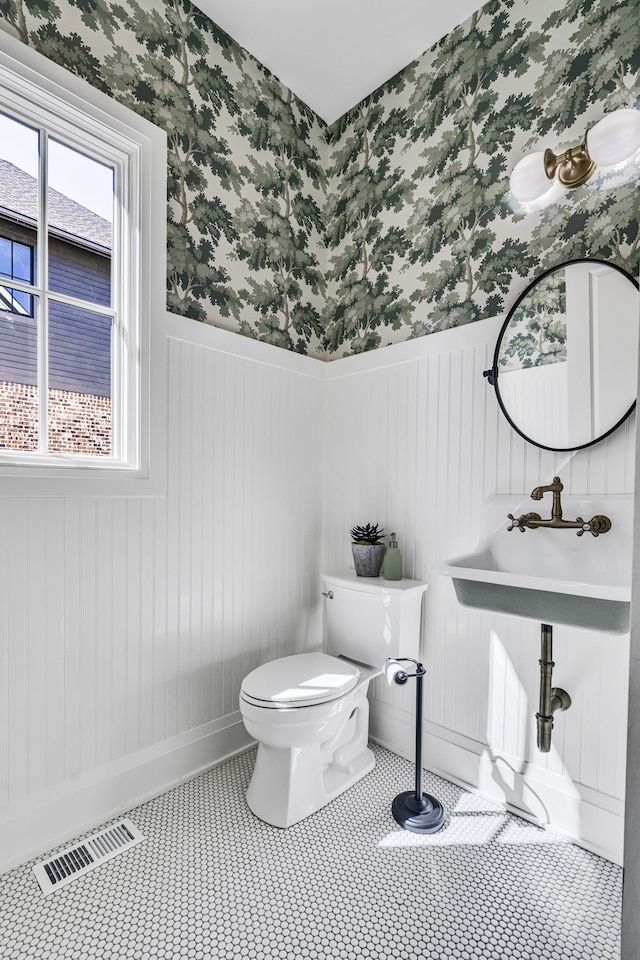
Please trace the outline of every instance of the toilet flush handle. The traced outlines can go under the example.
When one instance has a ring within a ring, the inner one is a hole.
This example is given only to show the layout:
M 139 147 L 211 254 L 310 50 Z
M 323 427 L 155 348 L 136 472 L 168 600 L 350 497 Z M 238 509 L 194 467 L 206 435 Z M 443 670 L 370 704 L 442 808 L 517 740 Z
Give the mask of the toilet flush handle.
M 334 594 L 332 590 L 325 592 L 323 590 L 322 595 L 325 597 L 329 599 L 334 599 Z

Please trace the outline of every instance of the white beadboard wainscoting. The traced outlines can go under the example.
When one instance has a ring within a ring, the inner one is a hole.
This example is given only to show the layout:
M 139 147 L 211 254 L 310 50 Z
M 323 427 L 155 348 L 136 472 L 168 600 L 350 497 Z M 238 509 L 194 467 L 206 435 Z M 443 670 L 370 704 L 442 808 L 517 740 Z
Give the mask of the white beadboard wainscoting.
M 351 566 L 348 531 L 354 523 L 376 522 L 397 533 L 407 576 L 430 582 L 424 602 L 422 652 L 427 669 L 425 688 L 425 766 L 455 781 L 509 803 L 514 811 L 566 833 L 590 849 L 621 863 L 622 851 L 629 638 L 559 627 L 554 628 L 554 683 L 570 692 L 573 706 L 565 713 L 556 713 L 551 754 L 537 752 L 534 714 L 538 708 L 540 629 L 537 624 L 463 608 L 456 602 L 453 585 L 434 570 L 437 562 L 472 549 L 481 537 L 484 501 L 504 493 L 528 497 L 533 487 L 560 474 L 567 494 L 629 494 L 629 524 L 633 513 L 635 417 L 594 449 L 567 455 L 540 450 L 520 439 L 500 413 L 494 393 L 481 373 L 490 366 L 500 319 L 476 323 L 328 365 L 325 404 L 325 502 L 323 567 Z M 390 687 L 377 679 L 372 692 L 372 734 L 380 742 L 408 758 L 414 754 L 414 689 Z M 598 541 L 584 536 L 582 548 L 597 551 Z
M 426 665 L 426 765 L 450 779 L 509 802 L 516 812 L 550 824 L 616 861 L 621 857 L 629 637 L 605 637 L 606 658 L 598 661 L 599 635 L 556 627 L 554 683 L 568 689 L 574 705 L 556 718 L 552 752 L 545 758 L 535 748 L 539 645 L 538 626 L 459 607 L 451 585 L 433 571 L 436 563 L 476 545 L 482 528 L 484 500 L 497 495 L 523 494 L 559 472 L 568 494 L 633 493 L 634 427 L 633 419 L 595 449 L 569 457 L 539 450 L 521 440 L 505 422 L 481 372 L 489 366 L 500 319 L 481 322 L 328 364 L 168 314 L 154 326 L 155 443 L 164 463 L 141 496 L 131 496 L 131 483 L 92 494 L 51 484 L 19 496 L 13 483 L 0 500 L 0 719 L 0 870 L 5 870 L 107 819 L 248 745 L 237 706 L 241 678 L 263 661 L 320 645 L 320 570 L 352 566 L 348 532 L 353 523 L 378 522 L 397 532 L 407 575 L 430 581 L 423 616 L 423 655 Z M 388 688 L 377 680 L 372 689 L 372 736 L 408 758 L 413 752 L 413 689 Z
M 150 497 L 114 496 L 13 496 L 0 499 L 1 652 L 0 657 L 0 869 L 5 870 L 191 775 L 249 744 L 237 707 L 241 677 L 261 662 L 320 643 L 317 625 L 322 492 L 323 364 L 218 329 L 167 315 L 158 319 L 152 336 L 163 341 L 153 378 L 162 377 L 166 392 L 166 491 Z

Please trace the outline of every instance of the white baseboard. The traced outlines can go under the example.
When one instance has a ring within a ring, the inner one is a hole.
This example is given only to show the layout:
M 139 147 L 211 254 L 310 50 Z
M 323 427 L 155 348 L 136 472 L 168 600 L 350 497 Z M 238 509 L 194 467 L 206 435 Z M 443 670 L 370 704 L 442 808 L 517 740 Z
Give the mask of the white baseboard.
M 429 770 L 481 796 L 506 805 L 508 810 L 527 820 L 566 836 L 577 844 L 615 863 L 623 865 L 624 806 L 621 801 L 578 784 L 510 756 L 493 754 L 488 746 L 432 724 L 425 724 L 423 740 L 423 764 Z M 389 705 L 375 699 L 371 705 L 370 733 L 372 738 L 395 753 L 413 761 L 415 736 L 411 718 Z M 410 784 L 398 788 L 410 789 Z
M 0 814 L 0 874 L 47 852 L 252 746 L 238 712 L 16 802 Z M 623 835 L 623 803 L 506 756 L 491 756 L 488 746 L 427 723 L 424 736 L 424 764 L 430 770 L 480 796 L 505 804 L 508 810 L 532 822 L 566 835 L 580 846 L 622 865 Z M 413 760 L 414 729 L 407 715 L 377 700 L 372 703 L 370 732 L 373 739 L 399 755 Z M 411 784 L 398 787 L 410 790 Z
M 26 862 L 132 808 L 248 748 L 253 742 L 245 729 L 238 711 L 228 716 L 212 722 L 55 786 L 17 801 L 0 813 L 0 873 Z

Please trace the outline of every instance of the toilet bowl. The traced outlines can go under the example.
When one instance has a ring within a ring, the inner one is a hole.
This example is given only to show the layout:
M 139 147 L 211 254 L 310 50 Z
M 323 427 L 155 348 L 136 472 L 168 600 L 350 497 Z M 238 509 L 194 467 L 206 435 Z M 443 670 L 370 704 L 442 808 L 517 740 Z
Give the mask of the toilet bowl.
M 367 691 L 370 679 L 381 671 L 351 663 L 323 653 L 309 653 L 282 658 L 259 667 L 245 678 L 240 697 L 240 708 L 247 732 L 260 743 L 254 773 L 247 794 L 248 806 L 261 819 L 278 827 L 287 827 L 310 815 L 345 790 L 374 767 L 374 756 L 367 746 L 369 709 Z
M 367 696 L 370 681 L 381 673 L 386 656 L 416 656 L 419 648 L 421 601 L 427 585 L 410 579 L 388 583 L 378 578 L 357 578 L 353 570 L 324 575 L 326 653 L 316 652 L 291 655 L 264 664 L 244 677 L 238 702 L 247 732 L 259 743 L 252 779 L 247 792 L 247 803 L 252 812 L 264 821 L 278 827 L 288 827 L 314 813 L 351 786 L 373 768 L 375 760 L 368 746 L 369 704 Z

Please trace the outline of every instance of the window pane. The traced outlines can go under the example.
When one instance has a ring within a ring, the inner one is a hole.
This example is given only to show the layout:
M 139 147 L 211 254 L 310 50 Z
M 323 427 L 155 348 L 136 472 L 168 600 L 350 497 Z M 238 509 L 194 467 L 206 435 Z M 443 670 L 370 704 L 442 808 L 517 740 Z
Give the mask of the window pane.
M 48 443 L 50 452 L 102 456 L 112 456 L 111 367 L 112 319 L 93 312 L 50 301 L 49 310 L 49 374 Z
M 0 283 L 0 311 L 15 315 L 15 317 L 29 318 L 33 317 L 33 299 L 32 295 L 14 289 Z
M 12 279 L 29 283 L 33 283 L 32 272 L 32 247 L 16 242 L 13 242 L 13 270 Z
M 49 144 L 49 177 L 48 200 L 49 238 L 49 285 L 51 290 L 106 306 L 111 306 L 111 260 L 114 193 L 114 172 L 112 168 L 98 162 L 51 138 Z
M 12 241 L 3 237 L 0 237 L 0 276 L 12 279 Z
M 5 277 L 9 279 L 18 279 L 28 283 L 32 283 L 32 249 L 11 239 L 0 237 L 0 277 Z M 16 291 L 14 299 L 21 303 L 23 309 L 12 312 L 25 312 L 32 315 L 31 300 L 31 295 Z M 11 309 L 5 290 L 4 296 L 0 295 L 4 308 Z
M 24 245 L 24 249 L 30 253 L 36 246 L 37 235 L 39 146 L 39 135 L 38 131 L 0 112 L 0 236 Z M 28 265 L 29 272 L 25 273 L 27 263 L 23 260 L 24 252 L 18 254 L 18 272 L 12 272 L 15 267 L 15 249 L 9 249 L 4 241 L 0 245 L 0 274 L 10 278 L 33 282 L 30 261 Z
M 14 291 L 13 306 L 14 308 L 13 313 L 27 317 L 33 317 L 33 304 L 34 300 L 33 296 L 22 291 Z
M 13 302 L 19 296 L 18 292 L 6 287 L 0 287 L 0 449 L 36 451 L 38 446 L 37 335 L 37 325 L 34 319 L 24 318 L 3 308 L 6 301 Z M 33 297 L 33 314 L 36 315 L 37 298 Z

